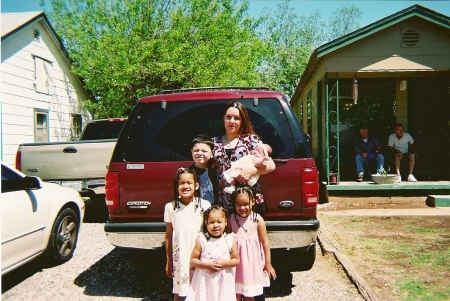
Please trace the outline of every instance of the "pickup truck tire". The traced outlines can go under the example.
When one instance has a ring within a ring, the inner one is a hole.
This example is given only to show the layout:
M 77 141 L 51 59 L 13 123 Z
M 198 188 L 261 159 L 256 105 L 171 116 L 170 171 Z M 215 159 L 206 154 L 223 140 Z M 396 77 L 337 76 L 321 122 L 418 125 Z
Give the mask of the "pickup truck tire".
M 306 271 L 306 270 L 310 270 L 313 266 L 316 259 L 316 248 L 317 242 L 314 242 L 314 243 L 307 247 L 308 248 L 303 248 L 301 254 L 302 254 L 300 259 L 301 265 L 301 270 Z
M 52 228 L 46 252 L 46 257 L 49 263 L 61 264 L 71 259 L 75 250 L 78 239 L 79 225 L 79 220 L 72 208 L 64 208 L 58 215 Z

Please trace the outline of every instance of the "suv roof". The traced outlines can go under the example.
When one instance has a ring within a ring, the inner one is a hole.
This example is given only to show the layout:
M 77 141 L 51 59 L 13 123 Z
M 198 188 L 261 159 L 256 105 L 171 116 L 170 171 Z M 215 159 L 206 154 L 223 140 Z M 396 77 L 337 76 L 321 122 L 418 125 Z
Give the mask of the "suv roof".
M 177 101 L 208 100 L 214 99 L 229 100 L 238 100 L 244 98 L 286 98 L 282 93 L 273 91 L 237 90 L 200 91 L 187 89 L 189 92 L 182 92 L 186 90 L 167 90 L 175 92 L 170 94 L 162 94 L 144 97 L 139 100 L 139 102 Z

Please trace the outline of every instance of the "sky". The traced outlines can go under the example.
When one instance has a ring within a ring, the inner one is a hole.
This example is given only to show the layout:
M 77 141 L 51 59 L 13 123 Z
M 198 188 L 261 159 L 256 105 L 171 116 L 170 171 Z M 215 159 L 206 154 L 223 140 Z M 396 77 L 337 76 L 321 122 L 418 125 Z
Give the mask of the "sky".
M 324 21 L 331 16 L 335 10 L 344 5 L 354 4 L 362 10 L 362 18 L 360 22 L 360 27 L 370 24 L 415 4 L 418 4 L 443 14 L 450 16 L 450 1 L 416 1 L 412 0 L 396 1 L 389 0 L 381 1 L 342 1 L 336 0 L 332 1 L 310 0 L 291 0 L 290 5 L 297 15 L 302 16 L 307 16 L 319 10 Z M 35 11 L 43 10 L 39 5 L 40 0 L 1 0 L 1 12 Z M 263 11 L 275 11 L 277 7 L 282 1 L 256 0 L 250 0 L 249 11 L 250 15 L 258 15 Z
M 362 17 L 360 21 L 360 27 L 365 26 L 404 9 L 416 4 L 423 6 L 445 15 L 450 16 L 450 1 L 416 1 L 412 0 L 396 1 L 389 0 L 381 1 L 342 1 L 336 0 L 332 1 L 310 0 L 291 0 L 290 5 L 297 15 L 301 16 L 303 15 L 307 16 L 319 10 L 323 19 L 330 18 L 332 13 L 342 6 L 344 5 L 348 6 L 353 4 L 360 8 L 362 12 Z M 276 10 L 277 5 L 283 1 L 254 0 L 250 0 L 250 13 L 259 13 L 263 10 Z

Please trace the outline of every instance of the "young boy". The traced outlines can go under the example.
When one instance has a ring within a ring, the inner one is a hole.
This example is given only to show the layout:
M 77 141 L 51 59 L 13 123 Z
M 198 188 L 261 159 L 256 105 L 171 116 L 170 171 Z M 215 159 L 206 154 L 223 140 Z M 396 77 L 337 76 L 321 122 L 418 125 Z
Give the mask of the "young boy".
M 218 196 L 217 183 L 217 175 L 215 170 L 211 167 L 210 160 L 212 156 L 212 151 L 214 147 L 213 141 L 205 135 L 202 134 L 197 137 L 193 139 L 191 151 L 194 162 L 195 163 L 188 168 L 194 169 L 200 179 L 200 195 L 202 199 L 208 200 L 212 205 L 216 201 Z

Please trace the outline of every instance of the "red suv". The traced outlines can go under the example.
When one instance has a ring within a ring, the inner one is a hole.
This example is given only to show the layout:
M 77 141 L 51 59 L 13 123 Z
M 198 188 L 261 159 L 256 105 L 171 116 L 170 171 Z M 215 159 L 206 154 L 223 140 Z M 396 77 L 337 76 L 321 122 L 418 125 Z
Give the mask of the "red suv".
M 106 223 L 104 229 L 109 240 L 113 245 L 124 247 L 142 247 L 139 243 L 144 236 L 144 241 L 148 241 L 149 234 L 161 234 L 162 242 L 165 229 L 163 218 L 164 206 L 173 199 L 172 179 L 179 167 L 186 167 L 192 164 L 190 148 L 192 139 L 200 134 L 207 134 L 212 137 L 223 134 L 223 112 L 226 104 L 234 100 L 241 102 L 247 109 L 254 128 L 264 143 L 271 145 L 273 149 L 272 156 L 277 166 L 275 171 L 260 177 L 259 181 L 265 198 L 265 219 L 272 248 L 300 248 L 305 252 L 301 260 L 304 265 L 311 267 L 315 261 L 316 241 L 319 224 L 317 217 L 318 189 L 318 172 L 308 146 L 308 142 L 285 96 L 281 93 L 259 88 L 201 88 L 163 92 L 159 95 L 144 97 L 138 101 L 123 128 L 113 153 L 106 179 L 106 201 L 109 211 L 110 221 Z M 288 239 L 283 239 L 283 245 L 279 245 L 280 240 L 275 237 L 281 233 L 287 234 Z

